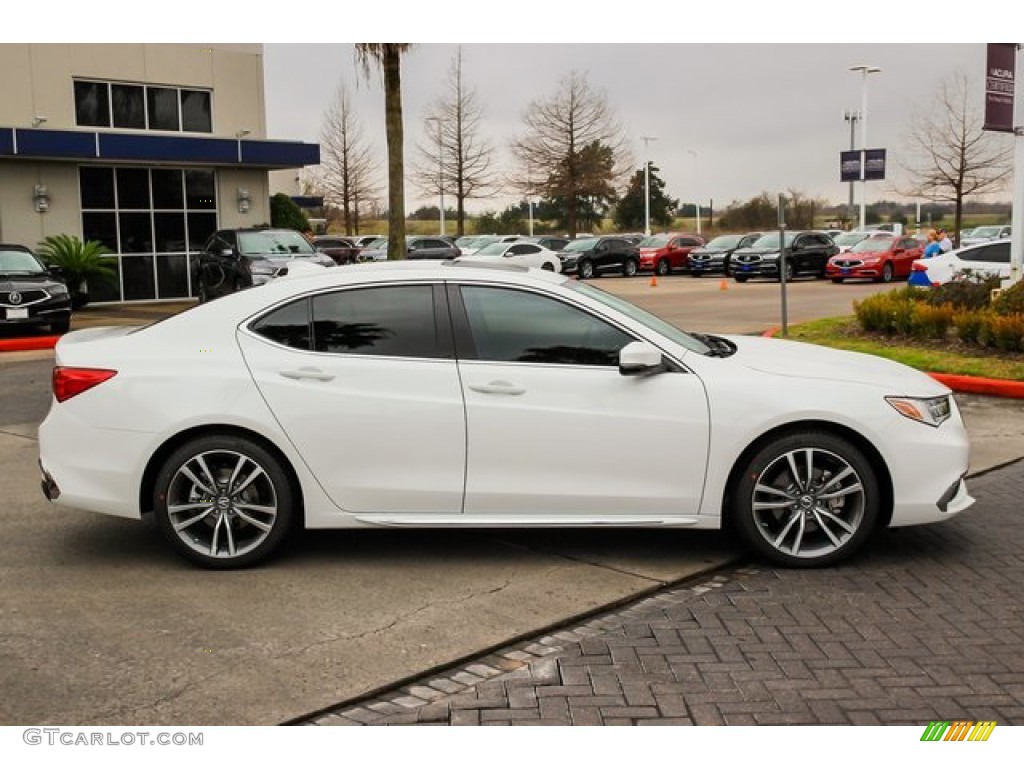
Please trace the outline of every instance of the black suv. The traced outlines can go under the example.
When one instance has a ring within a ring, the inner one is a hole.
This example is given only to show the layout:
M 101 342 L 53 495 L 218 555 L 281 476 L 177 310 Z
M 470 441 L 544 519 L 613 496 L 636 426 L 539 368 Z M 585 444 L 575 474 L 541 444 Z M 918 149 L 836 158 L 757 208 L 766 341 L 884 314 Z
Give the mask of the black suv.
M 52 333 L 64 333 L 69 330 L 72 310 L 68 288 L 57 268 L 47 268 L 30 249 L 20 245 L 0 244 L 0 328 L 49 326 Z
M 839 248 L 826 233 L 817 231 L 787 232 L 783 243 L 786 253 L 786 282 L 792 280 L 796 275 L 809 273 L 820 278 L 824 278 L 829 258 L 839 252 Z M 750 246 L 734 251 L 730 261 L 730 268 L 735 281 L 742 283 L 753 277 L 767 277 L 780 279 L 780 258 L 779 231 L 766 233 Z
M 557 254 L 561 260 L 562 272 L 569 274 L 576 273 L 580 279 L 587 279 L 598 276 L 603 272 L 616 271 L 627 277 L 635 276 L 639 270 L 640 260 L 640 249 L 622 236 L 602 236 L 572 240 Z
M 326 254 L 318 251 L 297 231 L 286 229 L 256 228 L 219 230 L 210 236 L 194 264 L 193 288 L 202 302 L 256 285 L 266 283 L 292 260 L 297 259 L 326 266 L 335 266 L 334 260 Z
M 730 262 L 733 253 L 739 249 L 749 247 L 762 236 L 763 232 L 752 232 L 745 234 L 730 234 L 717 236 L 707 243 L 691 251 L 689 255 L 689 267 L 691 276 L 700 277 L 705 274 L 715 274 L 720 273 L 726 276 L 731 276 Z

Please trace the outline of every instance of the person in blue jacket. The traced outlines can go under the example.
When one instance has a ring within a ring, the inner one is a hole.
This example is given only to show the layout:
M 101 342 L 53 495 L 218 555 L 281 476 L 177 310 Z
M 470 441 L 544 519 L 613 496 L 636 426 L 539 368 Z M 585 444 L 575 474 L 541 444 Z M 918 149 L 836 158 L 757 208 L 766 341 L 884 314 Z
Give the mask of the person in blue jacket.
M 923 259 L 933 258 L 942 252 L 941 245 L 938 234 L 936 230 L 929 230 L 927 235 L 928 243 L 923 252 Z M 912 270 L 908 278 L 908 285 L 924 287 L 932 287 L 925 271 L 920 271 Z

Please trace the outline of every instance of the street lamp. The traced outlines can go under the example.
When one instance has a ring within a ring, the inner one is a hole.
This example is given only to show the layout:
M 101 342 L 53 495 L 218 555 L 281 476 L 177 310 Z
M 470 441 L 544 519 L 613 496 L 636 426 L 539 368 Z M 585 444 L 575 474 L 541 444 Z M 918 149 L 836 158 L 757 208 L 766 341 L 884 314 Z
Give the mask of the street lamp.
M 440 204 L 439 209 L 439 223 L 440 235 L 443 237 L 446 233 L 444 204 L 443 183 L 443 164 L 442 119 L 437 117 L 429 117 L 426 121 L 437 123 L 438 151 L 439 191 Z
M 641 140 L 644 142 L 645 172 L 645 226 L 644 233 L 647 238 L 651 235 L 650 222 L 650 182 L 649 178 L 650 172 L 650 163 L 648 151 L 649 142 L 657 140 L 657 137 L 649 136 L 640 136 Z
M 849 67 L 849 71 L 858 71 L 862 73 L 862 86 L 860 119 L 861 123 L 861 191 L 859 229 L 863 230 L 866 224 L 866 190 L 865 167 L 866 161 L 868 116 L 867 107 L 867 97 L 868 75 L 883 71 L 879 67 L 862 64 Z
M 696 234 L 701 234 L 701 219 L 699 195 L 695 195 Z M 697 151 L 688 148 L 687 153 L 693 157 L 693 164 L 694 186 L 697 186 Z

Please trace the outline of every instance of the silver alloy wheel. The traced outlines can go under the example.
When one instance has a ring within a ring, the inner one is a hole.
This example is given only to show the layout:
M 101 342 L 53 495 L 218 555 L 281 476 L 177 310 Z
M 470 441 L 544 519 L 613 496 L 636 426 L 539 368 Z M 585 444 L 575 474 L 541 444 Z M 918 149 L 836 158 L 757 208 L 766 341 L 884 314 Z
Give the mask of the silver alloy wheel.
M 266 469 L 249 456 L 230 450 L 209 450 L 191 456 L 175 470 L 168 486 L 166 500 L 167 518 L 177 538 L 190 549 L 208 558 L 234 559 L 245 555 L 260 546 L 271 534 L 278 520 L 278 495 L 274 484 Z
M 795 272 L 792 261 L 789 259 L 787 259 L 785 264 L 784 275 L 785 282 L 792 282 L 794 278 Z
M 751 503 L 756 529 L 768 544 L 776 551 L 795 558 L 821 558 L 839 550 L 856 534 L 865 519 L 866 497 L 863 481 L 853 466 L 838 454 L 819 448 L 803 447 L 783 453 L 770 462 L 755 480 Z

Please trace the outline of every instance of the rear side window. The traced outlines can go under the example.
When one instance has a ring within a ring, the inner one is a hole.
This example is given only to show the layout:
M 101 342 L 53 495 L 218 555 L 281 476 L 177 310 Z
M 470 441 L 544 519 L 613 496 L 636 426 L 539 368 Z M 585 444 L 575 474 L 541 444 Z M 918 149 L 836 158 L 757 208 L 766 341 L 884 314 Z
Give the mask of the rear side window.
M 348 290 L 315 296 L 312 300 L 312 321 L 315 351 L 321 352 L 403 357 L 439 358 L 436 327 L 434 317 L 433 291 L 430 285 L 412 285 Z
M 1010 242 L 1000 242 L 960 252 L 958 255 L 960 260 L 964 262 L 976 262 L 1009 263 L 1010 259 Z
M 300 350 L 309 350 L 311 339 L 309 308 L 309 299 L 302 299 L 279 308 L 261 318 L 251 325 L 251 330 L 255 333 L 277 343 Z

